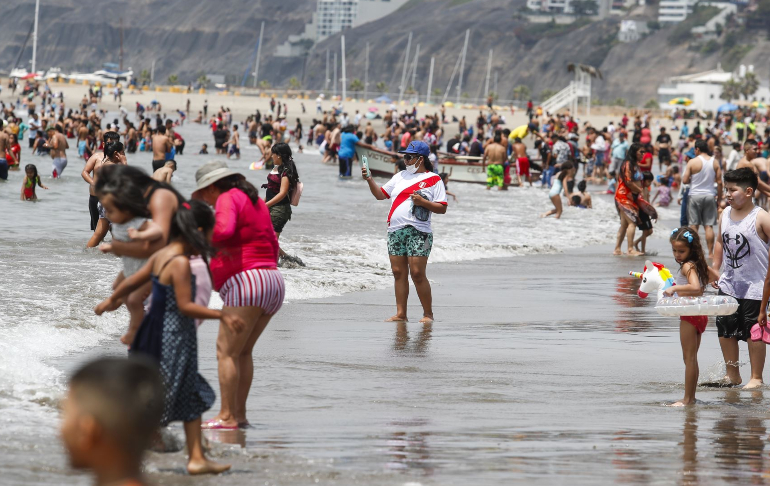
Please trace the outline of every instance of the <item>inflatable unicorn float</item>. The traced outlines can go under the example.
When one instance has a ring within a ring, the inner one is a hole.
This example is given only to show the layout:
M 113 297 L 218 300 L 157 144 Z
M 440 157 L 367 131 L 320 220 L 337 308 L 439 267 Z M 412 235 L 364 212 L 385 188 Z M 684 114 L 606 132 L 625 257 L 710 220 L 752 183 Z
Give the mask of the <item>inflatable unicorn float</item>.
M 632 276 L 641 279 L 642 282 L 637 292 L 640 298 L 645 298 L 652 293 L 657 293 L 657 303 L 655 308 L 658 313 L 664 316 L 709 316 L 730 315 L 736 312 L 738 308 L 738 301 L 731 296 L 721 295 L 705 295 L 697 297 L 680 297 L 676 294 L 670 297 L 664 297 L 664 290 L 676 285 L 673 275 L 664 265 L 647 260 L 643 272 L 628 272 Z

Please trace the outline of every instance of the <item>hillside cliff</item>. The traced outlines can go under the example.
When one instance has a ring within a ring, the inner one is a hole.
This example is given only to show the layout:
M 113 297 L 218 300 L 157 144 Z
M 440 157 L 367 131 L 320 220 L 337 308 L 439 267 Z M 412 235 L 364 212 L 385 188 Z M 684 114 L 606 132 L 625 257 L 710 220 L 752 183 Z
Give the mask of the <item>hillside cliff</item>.
M 390 92 L 398 92 L 408 34 L 413 31 L 411 58 L 418 43 L 421 51 L 414 89 L 423 95 L 427 89 L 430 55 L 436 58 L 433 89 L 445 90 L 464 40 L 465 29 L 472 29 L 464 73 L 463 92 L 474 98 L 483 95 L 488 53 L 493 48 L 493 73 L 497 71 L 499 97 L 511 99 L 514 86 L 528 85 L 535 100 L 543 90 L 559 91 L 572 79 L 565 66 L 571 62 L 590 64 L 601 69 L 605 79 L 594 82 L 594 97 L 606 100 L 622 98 L 638 106 L 656 97 L 657 87 L 666 77 L 712 69 L 728 55 L 733 66 L 739 61 L 754 62 L 762 79 L 770 75 L 770 67 L 760 63 L 763 41 L 752 50 L 711 49 L 710 53 L 688 47 L 688 42 L 672 43 L 669 37 L 673 28 L 662 29 L 634 44 L 623 44 L 615 40 L 621 18 L 615 16 L 599 22 L 581 20 L 569 26 L 528 23 L 522 15 L 525 0 L 411 0 L 402 9 L 380 20 L 346 31 L 348 81 L 364 78 L 366 42 L 370 45 L 369 89 L 374 92 L 376 84 L 382 81 Z M 124 0 L 108 2 L 101 0 L 41 0 L 38 67 L 58 66 L 65 70 L 97 70 L 103 62 L 118 62 L 120 17 L 124 24 L 124 65 L 138 73 L 156 61 L 156 80 L 161 81 L 175 73 L 182 82 L 194 81 L 200 73 L 226 74 L 239 81 L 252 57 L 261 21 L 266 23 L 260 78 L 268 80 L 273 86 L 287 86 L 290 77 L 301 79 L 305 88 L 318 89 L 324 86 L 327 49 L 340 52 L 339 34 L 317 45 L 306 59 L 273 58 L 274 48 L 302 30 L 315 9 L 316 0 L 233 0 L 210 2 L 191 0 Z M 4 8 L 0 23 L 0 69 L 9 70 L 25 38 L 34 14 L 34 0 L 24 0 L 24 4 L 12 3 Z M 29 45 L 22 59 L 29 60 L 32 51 Z M 448 99 L 454 100 L 457 92 L 453 89 Z

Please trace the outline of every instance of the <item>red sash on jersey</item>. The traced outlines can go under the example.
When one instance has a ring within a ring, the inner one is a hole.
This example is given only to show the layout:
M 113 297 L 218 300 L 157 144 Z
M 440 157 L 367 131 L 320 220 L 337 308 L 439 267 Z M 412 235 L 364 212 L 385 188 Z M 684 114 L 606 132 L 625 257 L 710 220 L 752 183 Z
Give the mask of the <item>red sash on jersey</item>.
M 406 201 L 414 192 L 434 185 L 442 179 L 439 175 L 434 175 L 414 184 L 401 191 L 393 202 L 388 217 L 388 224 L 390 224 L 391 217 L 397 207 Z

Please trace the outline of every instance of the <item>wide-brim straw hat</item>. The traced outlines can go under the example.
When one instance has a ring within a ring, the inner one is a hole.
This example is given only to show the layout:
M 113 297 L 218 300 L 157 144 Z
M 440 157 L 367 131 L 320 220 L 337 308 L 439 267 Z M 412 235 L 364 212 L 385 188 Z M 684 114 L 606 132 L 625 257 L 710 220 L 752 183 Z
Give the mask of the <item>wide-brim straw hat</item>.
M 221 161 L 213 161 L 205 164 L 197 170 L 195 176 L 197 185 L 196 189 L 192 194 L 193 199 L 199 198 L 199 191 L 222 179 L 233 175 L 237 175 L 243 178 L 243 175 L 230 169 L 226 163 Z

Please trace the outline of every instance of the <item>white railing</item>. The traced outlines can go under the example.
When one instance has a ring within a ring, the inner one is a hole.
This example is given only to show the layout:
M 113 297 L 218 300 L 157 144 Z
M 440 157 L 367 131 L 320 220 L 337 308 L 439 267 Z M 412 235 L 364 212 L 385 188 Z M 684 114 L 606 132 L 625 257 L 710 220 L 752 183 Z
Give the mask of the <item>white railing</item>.
M 570 105 L 578 95 L 575 81 L 572 81 L 568 86 L 554 95 L 544 102 L 541 105 L 544 111 L 549 113 L 553 113 L 566 106 Z

